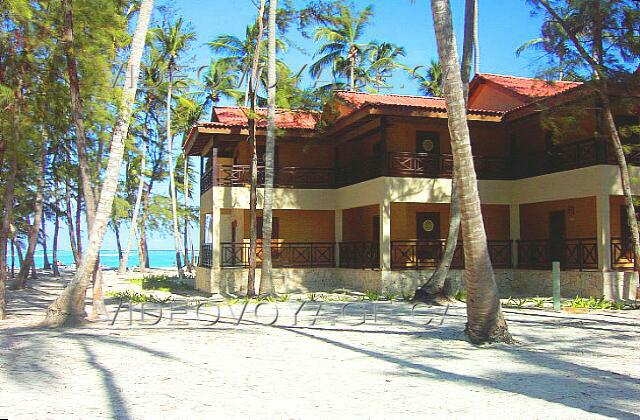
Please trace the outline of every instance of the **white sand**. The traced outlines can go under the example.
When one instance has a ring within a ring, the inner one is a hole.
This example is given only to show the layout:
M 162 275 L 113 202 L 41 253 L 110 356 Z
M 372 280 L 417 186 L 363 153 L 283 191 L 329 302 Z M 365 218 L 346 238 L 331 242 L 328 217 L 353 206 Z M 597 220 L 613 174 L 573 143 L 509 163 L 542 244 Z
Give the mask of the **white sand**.
M 203 329 L 189 314 L 190 327 L 170 327 L 167 320 L 152 328 L 128 327 L 124 316 L 113 328 L 104 323 L 64 331 L 35 329 L 23 325 L 41 318 L 42 310 L 60 289 L 60 280 L 42 279 L 31 283 L 34 290 L 9 293 L 10 318 L 0 323 L 0 418 L 173 418 L 360 418 L 435 417 L 582 418 L 608 417 L 631 418 L 640 417 L 640 314 L 636 311 L 572 315 L 532 310 L 506 310 L 511 332 L 520 344 L 476 347 L 460 339 L 465 319 L 465 308 L 451 308 L 442 326 L 423 327 L 424 318 L 411 319 L 404 304 L 395 304 L 403 311 L 395 325 L 385 326 L 370 322 L 358 327 L 347 326 L 343 318 L 333 325 L 328 320 L 339 311 L 341 303 L 328 304 L 322 320 L 313 328 L 308 328 L 310 312 L 299 321 L 308 327 L 290 328 L 298 302 L 278 304 L 282 314 L 279 327 L 255 325 L 252 311 L 241 326 L 232 325 L 224 308 L 225 322 Z M 108 284 L 118 284 L 112 272 L 107 277 Z M 433 314 L 442 313 L 442 307 L 432 310 Z

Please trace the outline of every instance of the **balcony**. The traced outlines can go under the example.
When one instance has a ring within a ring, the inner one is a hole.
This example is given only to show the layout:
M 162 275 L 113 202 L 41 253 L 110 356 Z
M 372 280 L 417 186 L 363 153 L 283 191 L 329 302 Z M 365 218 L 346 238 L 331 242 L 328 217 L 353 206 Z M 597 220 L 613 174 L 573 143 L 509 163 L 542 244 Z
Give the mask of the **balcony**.
M 566 270 L 577 270 L 581 271 L 598 269 L 598 259 L 597 242 L 596 238 L 583 238 L 579 239 L 566 239 L 562 241 L 540 240 L 522 240 L 518 241 L 518 268 L 548 270 L 552 267 L 552 262 L 556 261 L 560 262 L 561 269 Z
M 613 237 L 615 238 L 611 238 L 611 247 L 612 267 L 614 270 L 625 271 L 635 271 L 639 268 L 636 265 L 637 259 L 634 255 L 632 242 L 630 238 Z
M 451 178 L 453 169 L 453 155 L 405 152 L 388 152 L 382 158 L 376 157 L 360 160 L 344 168 L 338 170 L 337 182 L 338 186 L 345 186 L 382 176 L 418 178 Z M 479 179 L 511 179 L 511 164 L 508 158 L 498 157 L 474 156 L 474 162 L 476 171 Z
M 378 242 L 344 242 L 339 244 L 339 267 L 344 268 L 364 269 L 369 268 L 379 268 L 380 258 L 380 246 Z
M 515 165 L 515 178 L 523 178 L 558 172 L 566 171 L 586 167 L 603 164 L 617 165 L 617 161 L 611 144 L 607 141 L 594 139 L 590 139 L 574 143 L 554 147 L 545 152 L 523 156 L 516 159 L 517 165 Z M 627 155 L 627 163 L 633 165 L 640 165 L 640 151 L 635 150 Z
M 272 241 L 272 267 L 295 268 L 335 267 L 335 243 L 318 242 L 306 243 L 287 243 Z M 225 268 L 232 267 L 247 268 L 249 265 L 250 243 L 246 242 L 239 243 L 221 243 L 221 267 Z M 262 246 L 258 242 L 257 253 L 257 264 L 260 265 L 262 261 Z
M 416 240 L 391 241 L 391 266 L 392 270 L 421 269 L 436 269 L 442 259 L 446 246 L 446 240 L 420 241 Z M 512 241 L 508 240 L 490 240 L 488 243 L 490 257 L 494 268 L 512 268 Z M 464 255 L 462 242 L 458 241 L 451 264 L 451 269 L 464 269 Z
M 281 188 L 322 189 L 329 189 L 334 188 L 334 170 L 329 168 L 312 168 L 290 167 L 283 167 L 277 169 L 274 175 L 274 187 Z M 249 165 L 221 165 L 219 168 L 216 185 L 228 187 L 247 186 L 251 184 L 251 173 Z M 201 178 L 201 195 L 213 187 L 213 175 L 212 170 L 208 170 Z M 264 187 L 264 166 L 258 166 L 258 187 Z

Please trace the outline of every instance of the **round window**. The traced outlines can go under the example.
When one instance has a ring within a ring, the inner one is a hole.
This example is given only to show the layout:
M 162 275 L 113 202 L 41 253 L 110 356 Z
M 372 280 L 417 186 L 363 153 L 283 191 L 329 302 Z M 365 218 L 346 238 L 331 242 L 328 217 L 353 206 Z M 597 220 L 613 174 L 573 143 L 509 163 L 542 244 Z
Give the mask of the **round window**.
M 435 226 L 432 220 L 427 220 L 424 220 L 422 224 L 422 227 L 425 232 L 429 232 L 433 231 Z
M 426 152 L 432 152 L 434 149 L 434 144 L 433 140 L 429 139 L 425 139 L 422 143 L 423 150 Z

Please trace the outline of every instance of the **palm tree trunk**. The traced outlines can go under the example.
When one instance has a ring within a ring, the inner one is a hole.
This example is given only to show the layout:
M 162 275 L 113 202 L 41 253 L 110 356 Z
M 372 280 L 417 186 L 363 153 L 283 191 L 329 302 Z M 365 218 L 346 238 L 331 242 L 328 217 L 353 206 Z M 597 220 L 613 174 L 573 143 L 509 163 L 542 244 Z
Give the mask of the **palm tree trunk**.
M 257 89 L 259 80 L 258 69 L 263 33 L 263 19 L 266 0 L 261 0 L 258 15 L 258 34 L 256 40 L 256 46 L 254 51 L 251 75 L 249 82 L 249 94 L 251 105 L 251 112 L 249 116 L 248 122 L 251 162 L 250 166 L 251 174 L 250 199 L 250 236 L 249 265 L 247 289 L 247 296 L 255 296 L 255 281 L 257 261 L 257 191 L 258 175 L 256 147 L 256 125 L 255 116 Z
M 81 225 L 82 213 L 82 205 L 83 197 L 82 190 L 79 186 L 77 193 L 76 200 L 75 226 L 75 234 L 77 245 L 77 247 L 80 260 L 83 254 L 82 235 Z
M 479 47 L 478 24 L 478 0 L 473 0 L 473 32 L 474 54 L 474 73 L 479 75 L 480 71 L 480 51 Z
M 635 258 L 636 270 L 640 270 L 640 238 L 637 219 L 631 186 L 631 182 L 623 146 L 619 136 L 611 108 L 607 84 L 607 80 L 601 80 L 600 98 L 603 108 L 603 115 L 605 124 L 605 128 L 609 133 L 610 138 L 619 169 L 622 187 L 625 198 L 625 205 L 629 230 L 631 233 L 632 244 Z
M 173 156 L 173 138 L 171 132 L 171 112 L 172 90 L 172 70 L 169 68 L 169 84 L 167 92 L 166 105 L 166 130 L 168 149 L 168 159 L 170 183 L 170 194 L 172 207 L 173 232 L 176 257 L 176 263 L 177 265 L 179 278 L 182 280 L 184 276 L 181 260 L 181 255 L 185 254 L 181 251 L 180 236 L 179 231 L 177 209 L 177 204 Z
M 118 273 L 122 275 L 126 273 L 130 253 L 134 238 L 134 234 L 136 229 L 138 216 L 140 211 L 145 182 L 144 181 L 144 168 L 146 167 L 147 139 L 147 117 L 142 127 L 142 136 L 144 143 L 141 158 L 138 191 L 137 189 L 136 199 L 132 216 L 126 248 L 123 257 L 120 262 Z
M 143 206 L 140 223 L 139 227 L 135 227 L 138 233 L 139 265 L 139 270 L 141 273 L 145 273 L 149 267 L 149 262 L 146 243 L 146 223 L 148 207 L 150 202 L 150 187 L 145 192 L 143 199 Z
M 64 25 L 62 42 L 67 66 L 67 73 L 69 80 L 72 109 L 72 115 L 76 131 L 75 137 L 77 146 L 78 164 L 80 175 L 80 181 L 86 206 L 87 214 L 88 229 L 90 230 L 95 214 L 96 207 L 94 194 L 91 184 L 90 166 L 87 152 L 88 148 L 84 121 L 84 117 L 82 101 L 80 93 L 80 86 L 77 68 L 77 63 L 74 50 L 73 15 L 72 0 L 62 0 L 63 11 L 64 15 Z
M 65 197 L 66 203 L 65 214 L 67 221 L 69 237 L 70 247 L 71 247 L 75 265 L 79 267 L 80 261 L 80 255 L 77 246 L 75 235 L 75 229 L 72 215 L 71 198 L 70 189 L 69 184 L 67 179 L 65 189 Z
M 13 214 L 14 195 L 16 176 L 18 168 L 15 150 L 9 151 L 10 166 L 5 181 L 4 213 L 3 211 L 2 227 L 0 231 L 0 320 L 6 319 L 6 301 L 5 297 L 7 274 L 6 260 L 7 254 L 7 245 L 8 239 L 11 233 L 11 225 Z M 13 118 L 16 144 L 19 139 L 19 120 L 18 122 L 17 112 Z
M 110 148 L 110 153 L 94 222 L 89 235 L 90 241 L 74 278 L 55 301 L 48 308 L 45 322 L 57 326 L 84 320 L 84 304 L 87 290 L 98 259 L 99 252 L 108 222 L 112 212 L 113 202 L 118 185 L 119 173 L 124 151 L 124 142 L 127 135 L 138 83 L 138 75 L 148 27 L 153 7 L 153 0 L 142 0 L 138 19 L 131 47 L 131 51 L 127 67 L 126 77 Z
M 59 210 L 56 206 L 54 220 L 53 250 L 52 248 L 53 268 L 53 275 L 59 278 L 60 274 L 58 264 L 58 246 L 59 224 Z
M 600 1 L 595 1 L 594 5 L 597 12 L 593 22 L 594 30 L 593 54 L 589 53 L 576 34 L 572 32 L 564 20 L 549 3 L 547 0 L 539 0 L 539 2 L 554 19 L 562 27 L 583 60 L 590 66 L 597 81 L 597 92 L 602 106 L 605 128 L 609 135 L 619 169 L 627 213 L 628 224 L 632 237 L 632 244 L 635 257 L 636 269 L 640 270 L 639 258 L 640 260 L 640 238 L 631 188 L 631 182 L 623 147 L 614 120 L 610 102 L 608 82 L 608 74 L 603 71 L 603 48 L 602 43 L 603 31 L 600 13 Z
M 432 301 L 441 298 L 446 300 L 451 297 L 447 295 L 452 290 L 445 290 L 445 283 L 457 247 L 461 220 L 459 199 L 458 196 L 455 169 L 452 175 L 449 229 L 446 241 L 445 249 L 438 267 L 428 281 L 417 290 L 413 300 L 428 301 Z M 468 97 L 468 93 L 471 70 L 471 63 L 474 52 L 474 43 L 477 14 L 476 12 L 477 0 L 466 0 L 465 7 L 464 35 L 463 46 L 463 53 L 461 65 L 461 75 L 463 86 L 463 92 L 466 104 Z
M 40 161 L 38 168 L 38 174 L 35 201 L 35 211 L 33 223 L 29 229 L 27 253 L 26 252 L 25 263 L 21 268 L 14 285 L 15 289 L 24 289 L 29 272 L 30 266 L 33 262 L 33 256 L 38 240 L 40 229 L 43 219 L 44 192 L 45 184 L 46 154 L 47 147 L 46 142 L 46 137 L 42 136 L 41 140 Z
M 277 75 L 276 70 L 276 43 L 277 29 L 276 25 L 277 5 L 277 0 L 270 0 L 268 22 L 268 72 L 267 76 L 268 92 L 268 120 L 265 156 L 265 168 L 263 216 L 262 268 L 259 295 L 274 295 L 274 290 L 272 276 L 272 254 L 271 250 L 272 230 L 273 191 L 274 179 L 274 160 L 276 128 L 275 117 L 276 111 L 275 107 Z
M 45 217 L 41 217 L 41 226 L 40 230 L 42 239 L 41 243 L 43 248 L 43 269 L 47 270 L 51 270 L 51 265 L 48 256 L 47 240 L 46 231 L 46 222 Z
M 14 238 L 11 238 L 10 242 L 11 244 L 11 279 L 14 279 L 15 277 L 15 242 Z
M 184 218 L 184 225 L 183 242 L 184 260 L 187 270 L 190 274 L 192 271 L 192 267 L 189 261 L 188 248 L 188 241 L 189 219 L 188 211 L 189 185 L 189 180 L 188 171 L 189 167 L 188 163 L 188 156 L 184 154 L 183 159 L 183 172 L 184 202 L 185 215 Z
M 486 234 L 482 217 L 480 200 L 470 141 L 463 90 L 449 0 L 431 0 L 434 24 L 440 61 L 443 68 L 445 97 L 446 101 L 457 185 L 461 208 L 461 222 L 466 266 L 464 276 L 468 296 L 467 303 L 467 325 L 465 331 L 471 342 L 476 343 L 499 341 L 509 342 L 512 340 L 501 311 L 495 279 L 488 251 Z

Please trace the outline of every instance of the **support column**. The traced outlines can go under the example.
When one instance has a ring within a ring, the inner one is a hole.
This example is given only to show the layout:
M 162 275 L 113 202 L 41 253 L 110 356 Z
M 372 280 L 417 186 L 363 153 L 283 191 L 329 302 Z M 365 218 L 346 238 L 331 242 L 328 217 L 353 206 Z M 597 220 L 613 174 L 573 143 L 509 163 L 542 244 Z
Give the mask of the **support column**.
M 340 248 L 339 244 L 341 243 L 343 239 L 342 235 L 343 227 L 343 209 L 336 209 L 334 212 L 334 240 L 336 244 L 335 249 L 335 262 L 337 267 L 341 266 L 340 265 Z
M 379 241 L 380 245 L 380 268 L 383 270 L 391 270 L 391 201 L 386 197 L 379 207 L 380 209 L 380 237 Z
M 510 204 L 510 238 L 513 242 L 512 243 L 512 259 L 513 267 L 516 268 L 518 267 L 518 241 L 521 237 L 520 228 L 520 206 L 516 204 Z
M 610 220 L 610 206 L 609 195 L 600 194 L 596 198 L 597 231 L 598 268 L 602 271 L 611 271 L 611 243 Z
M 212 247 L 211 260 L 211 269 L 220 268 L 220 254 L 221 256 L 220 247 L 220 208 L 215 205 L 212 207 L 210 229 L 210 234 Z

